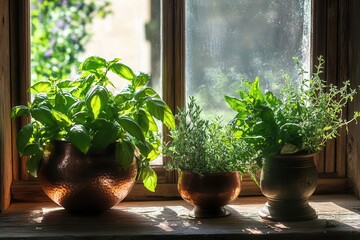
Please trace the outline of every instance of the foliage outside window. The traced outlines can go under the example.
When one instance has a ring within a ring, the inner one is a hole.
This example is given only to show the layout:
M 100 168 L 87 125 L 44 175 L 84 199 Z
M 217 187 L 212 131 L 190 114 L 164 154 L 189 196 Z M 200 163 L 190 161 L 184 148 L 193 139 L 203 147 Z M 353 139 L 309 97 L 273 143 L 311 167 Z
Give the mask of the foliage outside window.
M 110 13 L 109 6 L 110 4 L 108 0 L 63 0 L 59 1 L 47 0 L 31 0 L 31 79 L 34 81 L 51 78 L 68 78 L 75 66 L 79 66 L 78 55 L 85 51 L 84 46 L 91 36 L 91 32 L 89 26 L 92 22 L 95 16 L 104 17 Z

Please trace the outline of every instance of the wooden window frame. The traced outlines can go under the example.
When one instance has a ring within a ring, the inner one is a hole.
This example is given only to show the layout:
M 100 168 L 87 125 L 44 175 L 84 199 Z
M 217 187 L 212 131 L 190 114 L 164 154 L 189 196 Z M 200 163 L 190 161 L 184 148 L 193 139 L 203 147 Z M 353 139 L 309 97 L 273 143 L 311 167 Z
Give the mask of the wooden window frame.
M 43 201 L 47 200 L 36 181 L 30 181 L 28 176 L 22 167 L 25 160 L 18 161 L 19 157 L 15 145 L 16 134 L 19 128 L 27 121 L 26 119 L 10 121 L 7 117 L 12 106 L 20 104 L 26 104 L 29 97 L 25 89 L 28 89 L 30 80 L 30 8 L 29 0 L 0 0 L 0 17 L 3 17 L 0 33 L 2 40 L 0 44 L 0 50 L 6 53 L 0 61 L 0 65 L 5 71 L 0 72 L 1 77 L 9 80 L 1 83 L 1 99 L 4 103 L 1 109 L 0 122 L 3 131 L 0 131 L 0 139 L 7 139 L 7 143 L 1 140 L 0 145 L 1 182 L 0 189 L 0 210 L 5 210 L 11 201 Z M 323 77 L 330 83 L 339 83 L 349 78 L 348 59 L 348 28 L 349 0 L 312 0 L 312 59 L 315 64 L 318 55 L 323 55 L 326 60 L 326 71 Z M 162 15 L 162 63 L 163 87 L 163 96 L 165 100 L 174 111 L 179 107 L 184 106 L 185 100 L 185 24 L 184 20 L 185 0 L 163 0 L 161 9 Z M 356 159 L 356 163 L 350 162 L 351 167 L 357 166 L 357 157 L 348 149 L 357 144 L 357 137 L 344 135 L 346 129 L 342 129 L 340 138 L 329 142 L 324 151 L 319 154 L 316 159 L 319 171 L 319 181 L 316 193 L 342 193 L 351 191 L 348 175 L 354 174 L 348 171 L 349 158 Z M 158 168 L 159 184 L 155 193 L 148 192 L 141 184 L 137 184 L 127 199 L 132 200 L 154 200 L 174 198 L 178 197 L 176 185 L 176 173 L 166 171 L 162 168 Z M 242 195 L 256 195 L 261 194 L 259 188 L 246 176 L 243 181 Z

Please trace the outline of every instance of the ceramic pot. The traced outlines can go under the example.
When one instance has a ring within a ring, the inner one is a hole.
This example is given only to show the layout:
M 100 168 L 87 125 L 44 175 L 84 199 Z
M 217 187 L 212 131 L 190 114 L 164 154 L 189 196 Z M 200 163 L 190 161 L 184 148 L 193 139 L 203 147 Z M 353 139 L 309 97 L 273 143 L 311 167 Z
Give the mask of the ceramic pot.
M 194 206 L 194 210 L 189 213 L 189 216 L 193 218 L 210 218 L 227 216 L 231 213 L 223 207 L 238 197 L 241 187 L 239 174 L 238 172 L 218 173 L 213 173 L 200 175 L 195 173 L 180 171 L 178 181 L 178 191 L 183 199 Z
M 135 158 L 129 168 L 125 170 L 115 157 L 115 144 L 111 144 L 106 150 L 100 153 L 90 153 L 85 155 L 69 142 L 63 141 L 55 141 L 51 150 L 45 154 L 41 162 L 38 174 L 38 178 L 43 191 L 56 203 L 73 213 L 95 214 L 100 213 L 110 208 L 125 198 L 131 190 L 135 182 L 137 171 L 137 166 Z
M 279 155 L 270 159 L 265 160 L 261 174 L 260 184 L 262 193 L 267 197 L 267 202 L 259 213 L 262 218 L 275 221 L 300 221 L 309 220 L 317 218 L 317 215 L 314 209 L 308 204 L 308 199 L 315 191 L 317 184 L 317 170 L 314 159 L 314 154 L 308 155 Z

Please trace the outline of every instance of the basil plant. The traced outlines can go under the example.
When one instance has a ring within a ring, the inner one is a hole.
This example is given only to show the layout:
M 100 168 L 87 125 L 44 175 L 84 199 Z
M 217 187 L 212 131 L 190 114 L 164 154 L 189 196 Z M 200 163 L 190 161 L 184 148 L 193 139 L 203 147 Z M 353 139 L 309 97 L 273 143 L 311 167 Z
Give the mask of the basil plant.
M 83 153 L 103 151 L 110 144 L 116 142 L 116 157 L 125 168 L 129 167 L 133 159 L 135 152 L 139 162 L 140 175 L 145 187 L 151 191 L 155 190 L 157 179 L 156 174 L 149 164 L 160 155 L 161 140 L 156 119 L 161 121 L 170 129 L 175 129 L 175 122 L 172 112 L 168 106 L 152 88 L 147 86 L 151 76 L 142 72 L 135 74 L 132 69 L 121 63 L 119 58 L 109 61 L 99 57 L 93 56 L 86 59 L 79 67 L 80 77 L 75 80 L 69 80 L 51 79 L 38 82 L 31 86 L 30 91 L 35 94 L 33 100 L 26 106 L 20 105 L 13 108 L 11 112 L 11 118 L 27 115 L 31 117 L 31 122 L 21 128 L 17 136 L 17 146 L 20 156 L 29 156 L 26 164 L 29 172 L 36 177 L 40 162 L 44 152 L 53 140 L 69 141 Z M 113 93 L 108 90 L 108 86 L 115 86 L 106 75 L 111 71 L 119 77 L 128 81 L 128 85 L 118 93 Z

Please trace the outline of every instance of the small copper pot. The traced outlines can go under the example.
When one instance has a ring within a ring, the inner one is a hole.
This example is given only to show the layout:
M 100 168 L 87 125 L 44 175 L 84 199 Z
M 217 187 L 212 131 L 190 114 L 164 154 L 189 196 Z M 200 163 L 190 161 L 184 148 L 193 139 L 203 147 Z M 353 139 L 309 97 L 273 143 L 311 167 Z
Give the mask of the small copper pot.
M 70 212 L 74 213 L 95 214 L 103 212 L 118 203 L 126 197 L 134 185 L 137 173 L 137 166 L 135 158 L 129 168 L 125 170 L 115 157 L 115 144 L 111 144 L 106 150 L 100 153 L 89 153 L 85 155 L 69 142 L 63 141 L 55 141 L 50 151 L 45 154 L 41 162 L 38 174 L 38 178 L 43 191 L 56 203 L 60 205 Z
M 262 218 L 275 221 L 301 221 L 315 219 L 317 215 L 314 209 L 308 204 L 308 199 L 315 191 L 317 184 L 317 170 L 314 159 L 314 154 L 303 155 L 295 154 L 293 155 L 279 155 L 265 161 L 262 169 L 260 183 L 262 193 L 266 196 L 268 200 L 264 207 L 260 210 L 259 214 Z
M 238 197 L 241 189 L 239 173 L 238 172 L 216 173 L 212 173 L 200 175 L 198 174 L 184 171 L 180 171 L 178 181 L 178 191 L 183 199 L 194 206 L 194 210 L 189 213 L 189 216 L 193 218 L 210 218 L 227 216 L 231 213 L 223 207 Z

